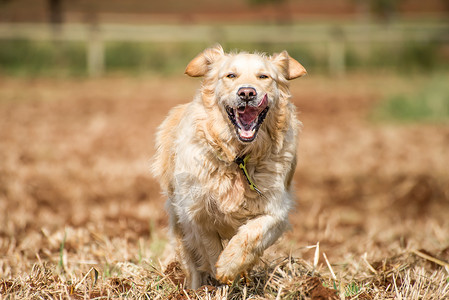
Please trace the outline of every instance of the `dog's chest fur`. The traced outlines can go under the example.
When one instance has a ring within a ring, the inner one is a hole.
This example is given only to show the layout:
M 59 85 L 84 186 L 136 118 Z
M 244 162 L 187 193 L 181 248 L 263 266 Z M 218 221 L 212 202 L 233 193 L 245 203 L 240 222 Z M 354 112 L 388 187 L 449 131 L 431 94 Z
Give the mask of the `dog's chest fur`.
M 213 168 L 206 171 L 211 175 L 203 179 L 208 180 L 200 183 L 203 187 L 203 194 L 191 203 L 189 210 L 196 221 L 201 224 L 208 224 L 216 229 L 223 239 L 229 239 L 235 234 L 238 228 L 249 220 L 265 212 L 266 200 L 258 195 L 255 191 L 250 190 L 247 180 L 236 163 L 227 164 L 215 158 L 216 163 Z M 250 165 L 249 170 L 254 171 L 256 166 Z

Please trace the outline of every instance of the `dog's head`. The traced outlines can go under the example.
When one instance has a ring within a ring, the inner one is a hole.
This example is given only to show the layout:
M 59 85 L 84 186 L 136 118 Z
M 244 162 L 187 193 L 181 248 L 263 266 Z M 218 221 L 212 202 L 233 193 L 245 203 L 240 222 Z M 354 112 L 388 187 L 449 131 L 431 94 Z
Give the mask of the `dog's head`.
M 203 92 L 209 100 L 208 106 L 218 106 L 222 113 L 234 127 L 238 138 L 242 142 L 249 143 L 255 139 L 260 128 L 268 114 L 276 114 L 276 112 L 270 112 L 270 108 L 277 107 L 280 100 L 282 89 L 286 87 L 287 81 L 307 74 L 305 68 L 298 62 L 289 56 L 286 51 L 268 57 L 264 55 L 244 53 L 232 54 L 225 54 L 221 46 L 217 45 L 202 52 L 188 64 L 185 73 L 190 76 L 195 77 L 205 76 L 206 80 L 203 86 Z

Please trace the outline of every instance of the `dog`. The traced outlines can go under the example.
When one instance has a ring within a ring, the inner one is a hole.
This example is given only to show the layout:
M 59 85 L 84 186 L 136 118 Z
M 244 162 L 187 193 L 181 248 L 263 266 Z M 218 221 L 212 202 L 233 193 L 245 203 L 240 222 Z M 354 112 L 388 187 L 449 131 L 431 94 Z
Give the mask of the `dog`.
M 178 255 L 186 274 L 188 287 L 195 289 L 215 279 L 223 283 L 229 283 L 252 268 L 266 249 L 276 241 L 288 227 L 288 214 L 293 204 L 292 180 L 296 165 L 296 152 L 301 124 L 296 117 L 295 107 L 290 101 L 288 81 L 306 75 L 306 69 L 285 51 L 269 56 L 263 54 L 237 53 L 225 53 L 219 44 L 203 51 L 188 64 L 184 74 L 194 77 L 204 77 L 201 87 L 192 102 L 174 107 L 158 129 L 156 136 L 156 153 L 153 160 L 152 171 L 168 198 L 166 207 L 169 217 L 169 224 Z

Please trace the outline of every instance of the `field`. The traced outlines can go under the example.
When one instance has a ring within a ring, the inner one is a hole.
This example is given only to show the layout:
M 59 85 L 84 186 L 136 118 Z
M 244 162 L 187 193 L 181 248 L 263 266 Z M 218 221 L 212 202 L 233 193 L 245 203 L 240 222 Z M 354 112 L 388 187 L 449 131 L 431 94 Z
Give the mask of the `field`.
M 299 162 L 295 176 L 297 206 L 291 217 L 291 228 L 280 241 L 266 252 L 262 263 L 251 272 L 248 279 L 236 281 L 232 286 L 208 286 L 196 291 L 182 289 L 178 284 L 183 281 L 183 274 L 171 259 L 173 252 L 168 241 L 164 198 L 149 171 L 156 128 L 172 106 L 189 101 L 199 84 L 198 80 L 185 77 L 110 77 L 94 79 L 72 78 L 40 78 L 0 77 L 0 299 L 98 299 L 121 298 L 166 299 L 449 299 L 449 152 L 448 93 L 428 107 L 431 115 L 420 118 L 420 108 L 403 120 L 389 112 L 385 99 L 397 99 L 397 95 L 413 99 L 438 89 L 432 87 L 434 80 L 441 81 L 444 91 L 449 75 L 442 73 L 437 80 L 425 74 L 407 77 L 367 74 L 350 74 L 340 79 L 312 75 L 291 83 L 293 98 L 304 126 L 299 151 Z M 407 111 L 408 103 L 399 101 L 403 111 Z

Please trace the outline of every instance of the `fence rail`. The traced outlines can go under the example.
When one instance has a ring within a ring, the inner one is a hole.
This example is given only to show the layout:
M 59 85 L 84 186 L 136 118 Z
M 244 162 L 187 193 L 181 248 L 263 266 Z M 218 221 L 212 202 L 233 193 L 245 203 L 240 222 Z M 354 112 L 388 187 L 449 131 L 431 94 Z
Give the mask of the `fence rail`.
M 101 24 L 97 26 L 82 24 L 66 24 L 59 27 L 53 27 L 47 24 L 0 24 L 0 39 L 58 40 L 63 41 L 86 41 L 87 69 L 91 76 L 98 76 L 104 72 L 105 42 L 115 41 L 126 42 L 211 42 L 239 42 L 298 43 L 304 44 L 325 43 L 327 47 L 329 72 L 339 75 L 345 72 L 345 50 L 347 45 L 353 43 L 377 43 L 381 44 L 390 43 L 403 43 L 409 41 L 424 43 L 435 41 L 449 43 L 449 23 L 400 23 L 387 25 L 381 24 L 341 24 L 325 25 L 321 24 L 263 25 L 133 25 Z

